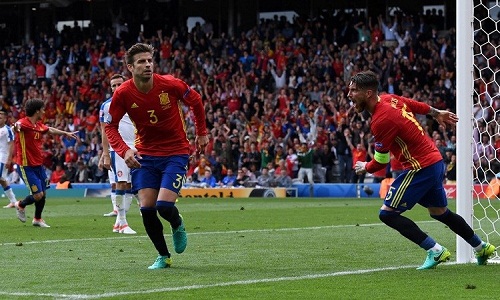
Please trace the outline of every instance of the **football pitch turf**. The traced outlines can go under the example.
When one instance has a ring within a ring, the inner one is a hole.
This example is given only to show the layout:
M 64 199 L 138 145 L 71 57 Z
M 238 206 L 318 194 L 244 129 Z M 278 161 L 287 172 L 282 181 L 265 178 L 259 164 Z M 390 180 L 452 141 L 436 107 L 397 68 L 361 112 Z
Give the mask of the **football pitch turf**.
M 53 198 L 49 195 L 43 218 L 52 228 L 38 228 L 31 225 L 34 206 L 27 207 L 28 220 L 24 224 L 17 220 L 15 209 L 0 209 L 1 244 L 0 299 L 274 299 L 496 299 L 500 293 L 498 281 L 500 265 L 455 264 L 455 235 L 444 225 L 430 218 L 423 207 L 417 207 L 405 214 L 418 222 L 419 226 L 452 252 L 451 262 L 439 265 L 435 270 L 418 271 L 414 269 L 423 263 L 426 253 L 380 222 L 377 215 L 382 201 L 377 199 L 271 198 L 224 199 L 180 199 L 177 205 L 184 218 L 189 239 L 188 247 L 183 254 L 172 254 L 173 262 L 172 269 L 148 270 L 157 254 L 144 229 L 138 208 L 134 204 L 128 214 L 129 225 L 138 232 L 136 236 L 112 233 L 114 218 L 102 217 L 112 208 L 108 198 Z M 164 222 L 167 243 L 173 253 L 170 227 Z M 500 240 L 492 240 L 492 244 L 499 245 Z M 450 200 L 450 207 L 454 208 L 455 202 Z

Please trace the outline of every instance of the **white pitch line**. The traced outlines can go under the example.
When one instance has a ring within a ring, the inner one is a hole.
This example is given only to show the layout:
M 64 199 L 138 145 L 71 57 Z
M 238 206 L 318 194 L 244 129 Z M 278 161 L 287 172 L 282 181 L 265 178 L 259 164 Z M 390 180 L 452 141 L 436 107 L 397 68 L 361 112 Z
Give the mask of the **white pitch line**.
M 88 294 L 70 294 L 17 292 L 12 293 L 0 291 L 0 295 L 26 297 L 50 297 L 58 299 L 97 299 L 101 298 L 131 295 L 139 295 L 164 292 L 173 291 L 190 290 L 229 286 L 286 281 L 292 281 L 321 278 L 361 274 L 401 269 L 414 268 L 418 266 L 409 265 L 407 266 L 391 267 L 337 272 L 320 274 L 313 274 L 298 276 L 245 280 L 199 285 L 193 285 L 158 289 L 96 294 L 92 295 Z M 296 228 L 263 229 L 257 230 L 237 230 L 231 231 L 209 232 L 190 233 L 190 235 L 203 235 L 224 234 L 247 233 L 258 232 L 281 231 L 315 230 L 324 229 L 362 227 L 381 226 L 386 224 L 380 223 L 375 223 L 371 224 L 319 226 Z M 23 244 L 36 244 L 87 241 L 93 241 L 112 240 L 136 238 L 146 238 L 147 236 L 128 236 L 126 237 L 109 237 L 97 238 L 75 239 L 68 239 L 24 242 Z M 430 223 L 438 221 L 423 221 L 417 223 Z M 1 245 L 14 245 L 17 243 L 2 243 Z
M 96 294 L 68 294 L 46 293 L 12 293 L 0 292 L 0 295 L 12 296 L 45 297 L 52 297 L 58 299 L 97 299 L 101 298 L 134 295 L 140 295 L 173 291 L 193 290 L 200 289 L 240 285 L 246 285 L 262 283 L 305 280 L 350 275 L 355 275 L 386 271 L 412 268 L 416 268 L 416 265 L 409 265 L 405 266 L 391 267 L 357 270 L 333 272 L 332 273 L 312 274 L 297 276 L 281 277 L 258 279 L 242 280 L 209 284 L 190 285 L 186 286 L 172 287 L 157 289 L 132 291 L 108 293 Z M 447 265 L 455 264 L 457 263 L 447 263 Z
M 341 225 L 319 226 L 310 227 L 288 228 L 269 229 L 247 230 L 217 231 L 209 232 L 201 232 L 187 233 L 190 235 L 211 235 L 247 233 L 262 232 L 270 232 L 274 231 L 278 232 L 287 231 L 313 230 L 330 229 L 341 228 L 362 227 L 381 226 L 386 224 L 380 223 L 374 223 L 372 224 Z M 93 238 L 71 239 L 46 240 L 40 241 L 30 241 L 24 242 L 20 241 L 23 245 L 36 244 L 43 244 L 62 243 L 67 242 L 90 241 L 117 240 L 121 239 L 142 238 L 147 238 L 147 235 L 129 235 L 131 236 L 109 237 Z M 0 246 L 10 246 L 18 244 L 20 242 L 10 242 L 6 243 L 0 243 Z M 438 221 L 423 221 L 421 222 L 415 222 L 418 223 L 434 223 Z

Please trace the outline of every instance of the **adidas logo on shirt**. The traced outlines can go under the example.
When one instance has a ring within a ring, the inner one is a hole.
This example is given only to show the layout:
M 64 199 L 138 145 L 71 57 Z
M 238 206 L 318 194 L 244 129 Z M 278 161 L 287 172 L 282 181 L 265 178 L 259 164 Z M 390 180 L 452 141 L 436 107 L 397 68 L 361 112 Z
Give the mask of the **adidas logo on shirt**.
M 131 108 L 138 108 L 138 105 L 135 103 L 134 102 L 131 106 Z

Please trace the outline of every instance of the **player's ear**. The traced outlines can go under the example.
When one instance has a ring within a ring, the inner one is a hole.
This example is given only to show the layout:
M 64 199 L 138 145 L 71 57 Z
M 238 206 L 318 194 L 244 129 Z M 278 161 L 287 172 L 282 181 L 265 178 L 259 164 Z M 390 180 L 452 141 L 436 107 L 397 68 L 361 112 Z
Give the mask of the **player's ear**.
M 131 64 L 127 64 L 127 68 L 132 74 L 133 65 Z

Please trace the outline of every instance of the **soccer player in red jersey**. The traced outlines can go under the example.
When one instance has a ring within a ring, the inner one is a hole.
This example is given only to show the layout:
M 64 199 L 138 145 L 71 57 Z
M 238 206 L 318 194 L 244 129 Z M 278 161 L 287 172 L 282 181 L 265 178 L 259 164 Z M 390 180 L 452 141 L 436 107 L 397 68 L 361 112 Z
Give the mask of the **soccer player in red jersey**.
M 30 193 L 24 200 L 16 202 L 16 206 L 18 219 L 22 222 L 26 222 L 25 207 L 34 203 L 35 207 L 34 217 L 32 221 L 33 226 L 45 227 L 49 227 L 42 218 L 42 214 L 46 200 L 46 190 L 48 186 L 48 181 L 43 163 L 42 146 L 42 137 L 46 133 L 61 135 L 76 139 L 76 132 L 68 132 L 47 126 L 40 121 L 44 118 L 45 104 L 43 100 L 39 99 L 28 99 L 25 106 L 26 117 L 20 119 L 14 125 L 14 130 L 18 136 L 15 140 L 16 149 L 17 151 L 16 162 L 18 166 L 17 171 L 24 182 Z
M 435 268 L 439 263 L 449 260 L 450 252 L 425 233 L 411 219 L 401 216 L 403 212 L 412 208 L 417 203 L 427 208 L 431 217 L 445 224 L 474 248 L 478 265 L 484 265 L 495 250 L 495 246 L 485 242 L 479 237 L 460 215 L 456 214 L 447 208 L 447 199 L 443 184 L 445 166 L 439 151 L 416 119 L 414 114 L 428 114 L 436 119 L 442 125 L 454 125 L 459 120 L 454 113 L 443 110 L 438 110 L 424 103 L 392 94 L 378 95 L 377 91 L 379 86 L 377 75 L 370 71 L 358 73 L 352 77 L 349 86 L 348 96 L 354 103 L 357 112 L 368 111 L 371 115 L 371 130 L 375 140 L 375 149 L 374 159 L 369 162 L 358 161 L 355 166 L 356 173 L 360 174 L 368 172 L 372 173 L 386 166 L 390 161 L 390 151 L 402 163 L 404 170 L 393 182 L 385 198 L 379 214 L 381 221 L 427 251 L 427 258 L 419 270 Z
M 105 127 L 106 134 L 111 145 L 117 154 L 123 158 L 132 171 L 132 186 L 138 193 L 144 227 L 159 255 L 149 269 L 168 268 L 172 262 L 163 233 L 163 226 L 157 214 L 169 222 L 172 229 L 174 249 L 176 253 L 182 253 L 187 245 L 187 237 L 183 220 L 175 204 L 179 192 L 186 179 L 189 157 L 189 143 L 186 132 L 186 126 L 183 105 L 189 107 L 194 113 L 196 129 L 195 142 L 199 152 L 203 151 L 208 142 L 204 107 L 200 95 L 183 81 L 168 75 L 160 75 L 153 72 L 153 61 L 154 48 L 148 44 L 138 43 L 128 49 L 126 56 L 127 69 L 132 73 L 133 78 L 123 83 L 114 93 L 109 112 L 111 119 Z M 126 112 L 136 127 L 136 150 L 129 148 L 120 136 L 118 129 L 119 122 Z

